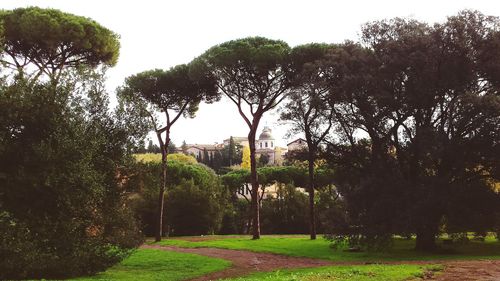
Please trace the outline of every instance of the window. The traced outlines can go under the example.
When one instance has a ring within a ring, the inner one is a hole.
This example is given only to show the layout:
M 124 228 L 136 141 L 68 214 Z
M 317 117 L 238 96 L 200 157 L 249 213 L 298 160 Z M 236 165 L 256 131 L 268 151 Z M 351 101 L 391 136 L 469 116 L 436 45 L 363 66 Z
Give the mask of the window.
M 262 148 L 262 141 L 260 144 L 260 148 Z
M 268 147 L 268 143 L 266 141 L 265 143 L 265 147 L 267 148 Z
M 273 147 L 273 142 L 271 142 L 271 147 Z

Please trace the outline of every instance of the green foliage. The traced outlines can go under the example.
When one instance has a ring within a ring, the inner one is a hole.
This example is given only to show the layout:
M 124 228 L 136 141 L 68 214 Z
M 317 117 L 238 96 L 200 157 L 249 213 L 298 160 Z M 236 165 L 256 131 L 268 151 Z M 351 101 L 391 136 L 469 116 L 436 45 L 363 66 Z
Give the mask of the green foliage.
M 495 229 L 498 225 L 500 195 L 492 190 L 499 177 L 498 168 L 500 106 L 498 92 L 499 68 L 489 62 L 500 60 L 500 52 L 491 46 L 498 45 L 500 33 L 492 27 L 500 23 L 499 18 L 486 16 L 476 11 L 464 11 L 440 24 L 431 26 L 414 20 L 396 19 L 372 22 L 362 28 L 362 42 L 366 48 L 350 43 L 342 45 L 342 56 L 335 57 L 343 67 L 334 84 L 340 91 L 340 100 L 336 109 L 342 118 L 338 119 L 337 131 L 340 141 L 330 147 L 330 162 L 336 172 L 336 184 L 346 203 L 348 215 L 344 225 L 331 226 L 333 234 L 354 236 L 362 235 L 365 241 L 385 241 L 394 234 L 408 235 L 416 233 L 418 250 L 432 250 L 436 248 L 435 238 L 442 229 L 451 232 L 477 231 L 482 232 Z M 358 131 L 366 131 L 366 137 L 359 139 Z
M 276 198 L 268 198 L 262 200 L 262 233 L 306 233 L 307 229 L 306 225 L 307 219 L 307 202 L 305 194 L 297 190 L 297 187 L 301 187 L 305 186 L 307 177 L 305 169 L 292 166 L 270 166 L 258 168 L 257 170 L 261 190 L 276 184 L 278 187 Z M 322 217 L 330 214 L 334 210 L 343 210 L 339 206 L 341 200 L 337 200 L 338 196 L 331 184 L 331 170 L 325 169 L 317 169 L 316 173 L 320 190 L 321 200 L 319 200 L 321 207 Z M 230 193 L 235 195 L 237 191 L 247 187 L 250 177 L 250 171 L 243 169 L 231 171 L 221 176 L 222 183 L 227 188 Z M 236 219 L 238 220 L 236 224 L 240 226 L 246 223 L 248 217 L 239 213 Z M 232 201 L 233 206 L 240 203 L 238 199 Z M 243 227 L 238 227 L 238 233 L 242 233 Z M 327 192 L 331 196 L 326 195 Z M 337 198 L 330 198 L 333 196 Z
M 218 91 L 229 98 L 237 107 L 239 112 L 249 129 L 248 141 L 253 147 L 255 140 L 255 134 L 263 114 L 277 106 L 281 102 L 288 92 L 286 77 L 285 73 L 286 69 L 285 65 L 290 48 L 285 42 L 261 37 L 249 37 L 241 39 L 229 41 L 213 47 L 197 58 L 191 64 L 191 74 L 200 77 L 208 76 L 213 78 Z M 248 163 L 243 150 L 242 168 L 251 168 L 251 184 L 254 191 L 258 188 L 256 171 L 256 167 L 251 166 L 250 160 Z M 254 221 L 254 238 L 258 239 L 260 234 L 258 213 L 259 209 L 258 204 L 253 203 Z M 249 152 L 250 159 L 255 159 L 255 149 Z M 255 196 L 252 200 L 258 200 Z
M 243 67 L 245 72 L 252 73 L 261 76 L 256 79 L 263 79 L 265 74 L 267 76 L 268 72 L 279 68 L 287 57 L 289 51 L 289 47 L 285 42 L 277 40 L 273 40 L 261 37 L 249 37 L 247 38 L 229 41 L 213 47 L 204 53 L 198 60 L 205 60 L 212 67 L 222 69 L 227 69 L 234 70 Z M 244 77 L 244 79 L 252 79 L 249 77 Z
M 193 181 L 184 182 L 170 190 L 167 195 L 167 201 L 166 214 L 168 223 L 170 227 L 171 234 L 176 236 L 189 235 L 205 235 L 215 233 L 218 229 L 221 223 L 221 208 L 220 204 L 217 200 L 216 194 L 212 194 L 195 185 Z
M 221 234 L 241 234 L 247 231 L 246 227 L 249 219 L 250 219 L 248 211 L 249 209 L 249 201 L 233 198 L 232 202 L 226 205 L 223 216 L 220 229 L 218 233 Z
M 12 79 L 1 80 L 0 95 L 0 206 L 0 256 L 9 258 L 0 261 L 0 278 L 60 278 L 99 271 L 117 262 L 127 255 L 128 249 L 136 246 L 142 242 L 142 237 L 128 207 L 121 183 L 121 168 L 130 160 L 128 153 L 133 138 L 128 136 L 122 125 L 109 110 L 107 94 L 104 90 L 103 73 L 94 70 L 101 64 L 112 65 L 117 61 L 119 46 L 117 35 L 89 19 L 50 9 L 42 9 L 33 7 L 1 12 L 1 28 L 4 32 L 2 59 L 4 65 L 13 69 L 6 75 Z
M 11 85 L 4 85 L 0 97 L 0 122 L 2 126 L 0 130 L 0 173 L 2 177 L 0 188 L 0 212 L 6 215 L 2 221 L 1 255 L 10 257 L 0 264 L 3 278 L 24 278 L 59 277 L 89 273 L 101 270 L 120 260 L 120 248 L 131 248 L 141 243 L 142 238 L 130 212 L 119 180 L 119 168 L 128 162 L 127 151 L 128 138 L 123 129 L 113 121 L 113 116 L 108 111 L 106 93 L 95 87 L 94 81 L 87 81 L 90 87 L 83 90 L 85 100 L 81 101 L 72 88 L 68 87 L 55 88 L 51 85 L 37 83 L 33 86 L 26 84 L 24 80 L 17 80 Z M 30 240 L 29 249 L 16 247 Z M 109 251 L 118 247 L 118 251 Z
M 117 62 L 120 45 L 116 34 L 92 20 L 87 18 L 63 12 L 53 9 L 44 9 L 36 7 L 20 8 L 10 11 L 3 11 L 0 15 L 4 38 L 4 52 L 12 57 L 15 61 L 10 61 L 4 54 L 3 58 L 12 68 L 16 69 L 16 60 L 23 67 L 25 67 L 22 62 L 25 57 L 42 72 L 57 80 L 58 73 L 65 68 L 85 65 L 95 67 L 102 63 L 112 66 Z
M 167 181 L 165 214 L 164 224 L 168 226 L 171 235 L 197 235 L 213 233 L 219 229 L 221 222 L 226 198 L 218 179 L 213 170 L 202 164 L 198 164 L 193 157 L 182 154 L 171 154 L 167 163 L 169 174 Z M 127 189 L 135 193 L 133 201 L 136 211 L 142 223 L 142 230 L 147 235 L 154 235 L 156 206 L 160 179 L 158 175 L 161 171 L 161 162 L 139 162 L 129 167 L 130 176 Z
M 125 85 L 119 92 L 121 99 L 134 103 L 136 107 L 142 108 L 145 111 L 149 104 L 155 109 L 165 112 L 172 110 L 184 116 L 193 118 L 198 108 L 199 102 L 203 99 L 209 99 L 214 91 L 214 85 L 208 80 L 195 80 L 189 76 L 189 69 L 187 65 L 178 65 L 166 71 L 158 69 L 145 71 L 129 77 L 125 80 Z M 173 124 L 177 120 L 176 116 L 166 121 Z M 149 119 L 147 112 L 144 117 Z
M 312 150 L 314 158 L 319 146 L 327 136 L 333 124 L 336 117 L 334 113 L 334 108 L 335 102 L 339 100 L 339 92 L 336 88 L 331 86 L 337 84 L 336 80 L 341 73 L 342 64 L 335 64 L 335 60 L 341 51 L 339 47 L 333 45 L 312 43 L 310 44 L 297 46 L 292 49 L 288 58 L 289 61 L 287 75 L 290 85 L 293 90 L 281 109 L 280 115 L 280 119 L 291 123 L 290 134 L 294 135 L 299 134 L 304 135 L 311 146 L 307 149 Z
M 263 167 L 258 169 L 259 181 L 260 185 L 266 186 L 271 185 L 275 183 L 279 183 L 286 184 L 295 183 L 295 186 L 301 186 L 305 181 L 305 175 L 304 170 L 291 166 L 270 166 L 268 167 Z M 226 174 L 221 177 L 223 184 L 232 189 L 236 189 L 249 182 L 250 180 L 250 171 L 245 169 L 238 169 L 230 172 Z
M 231 135 L 229 142 L 229 144 L 223 148 L 222 152 L 223 160 L 223 165 L 229 167 L 241 164 L 242 158 L 242 146 L 238 144 L 238 145 L 235 143 L 233 138 Z
M 270 197 L 262 200 L 262 232 L 268 234 L 299 234 L 308 232 L 308 218 L 306 210 L 307 210 L 308 202 L 307 195 L 297 190 L 294 185 L 290 184 L 284 185 L 280 184 L 277 191 L 276 198 Z
M 258 159 L 258 164 L 257 162 L 258 167 L 263 167 L 267 165 L 268 165 L 270 158 L 268 154 L 261 154 L 259 158 Z
M 191 279 L 200 276 L 216 271 L 222 270 L 230 266 L 230 262 L 220 259 L 211 258 L 198 255 L 151 249 L 140 249 L 133 252 L 131 256 L 126 259 L 119 264 L 105 271 L 94 276 L 75 279 L 80 281 L 87 280 L 165 280 L 170 281 Z

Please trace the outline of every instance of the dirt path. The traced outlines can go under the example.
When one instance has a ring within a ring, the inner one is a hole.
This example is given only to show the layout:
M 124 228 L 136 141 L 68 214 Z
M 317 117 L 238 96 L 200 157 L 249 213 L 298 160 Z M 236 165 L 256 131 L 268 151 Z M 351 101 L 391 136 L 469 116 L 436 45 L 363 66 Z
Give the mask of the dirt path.
M 223 278 L 237 277 L 260 271 L 272 271 L 278 269 L 312 267 L 331 265 L 331 262 L 317 259 L 305 258 L 300 258 L 281 255 L 265 253 L 260 253 L 247 251 L 212 248 L 183 248 L 171 246 L 147 245 L 143 245 L 142 248 L 149 248 L 196 254 L 212 257 L 225 259 L 231 261 L 233 265 L 229 268 L 222 271 L 215 272 L 198 278 L 192 279 L 194 281 L 217 280 Z
M 500 281 L 500 260 L 470 260 L 466 261 L 453 261 L 439 262 L 446 267 L 442 273 L 431 278 L 428 280 L 445 281 Z
M 232 262 L 232 266 L 230 268 L 193 279 L 191 281 L 200 281 L 217 280 L 221 278 L 228 278 L 244 276 L 254 272 L 269 271 L 284 269 L 325 266 L 330 265 L 358 265 L 369 264 L 366 262 L 334 262 L 316 259 L 295 257 L 266 253 L 260 253 L 242 250 L 234 250 L 215 248 L 184 248 L 172 246 L 144 245 L 141 248 L 147 248 L 197 254 L 210 257 L 226 259 Z M 439 274 L 434 276 L 430 275 L 425 277 L 424 280 L 447 281 L 500 281 L 500 260 L 478 260 L 456 261 L 441 260 L 437 261 L 411 261 L 381 262 L 385 264 L 442 264 L 446 268 Z

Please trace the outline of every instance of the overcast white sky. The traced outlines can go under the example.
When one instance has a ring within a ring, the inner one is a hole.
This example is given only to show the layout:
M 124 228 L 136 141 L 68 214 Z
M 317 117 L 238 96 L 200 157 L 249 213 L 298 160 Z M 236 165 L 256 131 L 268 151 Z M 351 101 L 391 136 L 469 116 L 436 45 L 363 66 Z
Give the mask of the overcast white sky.
M 429 0 L 400 1 L 310 0 L 306 1 L 280 0 L 253 0 L 249 1 L 227 0 L 199 0 L 155 1 L 149 0 L 133 1 L 89 0 L 84 1 L 72 0 L 0 0 L 0 8 L 7 9 L 30 6 L 49 7 L 91 18 L 117 33 L 121 36 L 121 54 L 117 65 L 108 71 L 108 88 L 112 96 L 116 87 L 122 84 L 125 77 L 148 69 L 159 68 L 165 69 L 178 64 L 187 63 L 212 46 L 229 40 L 251 36 L 262 36 L 286 41 L 292 46 L 313 42 L 339 43 L 347 39 L 357 40 L 361 24 L 369 21 L 397 17 L 410 17 L 428 22 L 441 22 L 463 9 L 476 9 L 488 15 L 500 16 L 500 0 L 450 1 Z M 233 104 L 224 100 L 216 104 L 202 105 L 195 119 L 179 120 L 172 129 L 172 137 L 175 144 L 180 145 L 184 139 L 188 143 L 209 143 L 220 142 L 231 135 L 236 136 L 247 136 L 248 130 Z M 277 114 L 268 114 L 261 123 L 261 128 L 266 123 L 272 128 L 279 145 L 286 145 L 286 127 L 276 124 Z

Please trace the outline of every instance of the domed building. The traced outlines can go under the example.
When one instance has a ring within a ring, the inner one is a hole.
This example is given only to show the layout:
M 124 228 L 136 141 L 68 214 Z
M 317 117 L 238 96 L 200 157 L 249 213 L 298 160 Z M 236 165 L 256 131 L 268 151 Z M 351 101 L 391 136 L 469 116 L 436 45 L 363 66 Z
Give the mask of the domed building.
M 263 155 L 267 155 L 268 159 L 268 164 L 273 165 L 279 164 L 281 156 L 276 154 L 281 154 L 279 149 L 277 153 L 275 144 L 275 140 L 272 134 L 272 130 L 266 125 L 256 141 L 256 157 L 259 158 Z
M 256 142 L 256 149 L 264 149 L 269 148 L 274 150 L 274 140 L 275 140 L 272 134 L 272 130 L 267 126 L 265 126 L 262 132 L 259 136 L 258 140 Z

